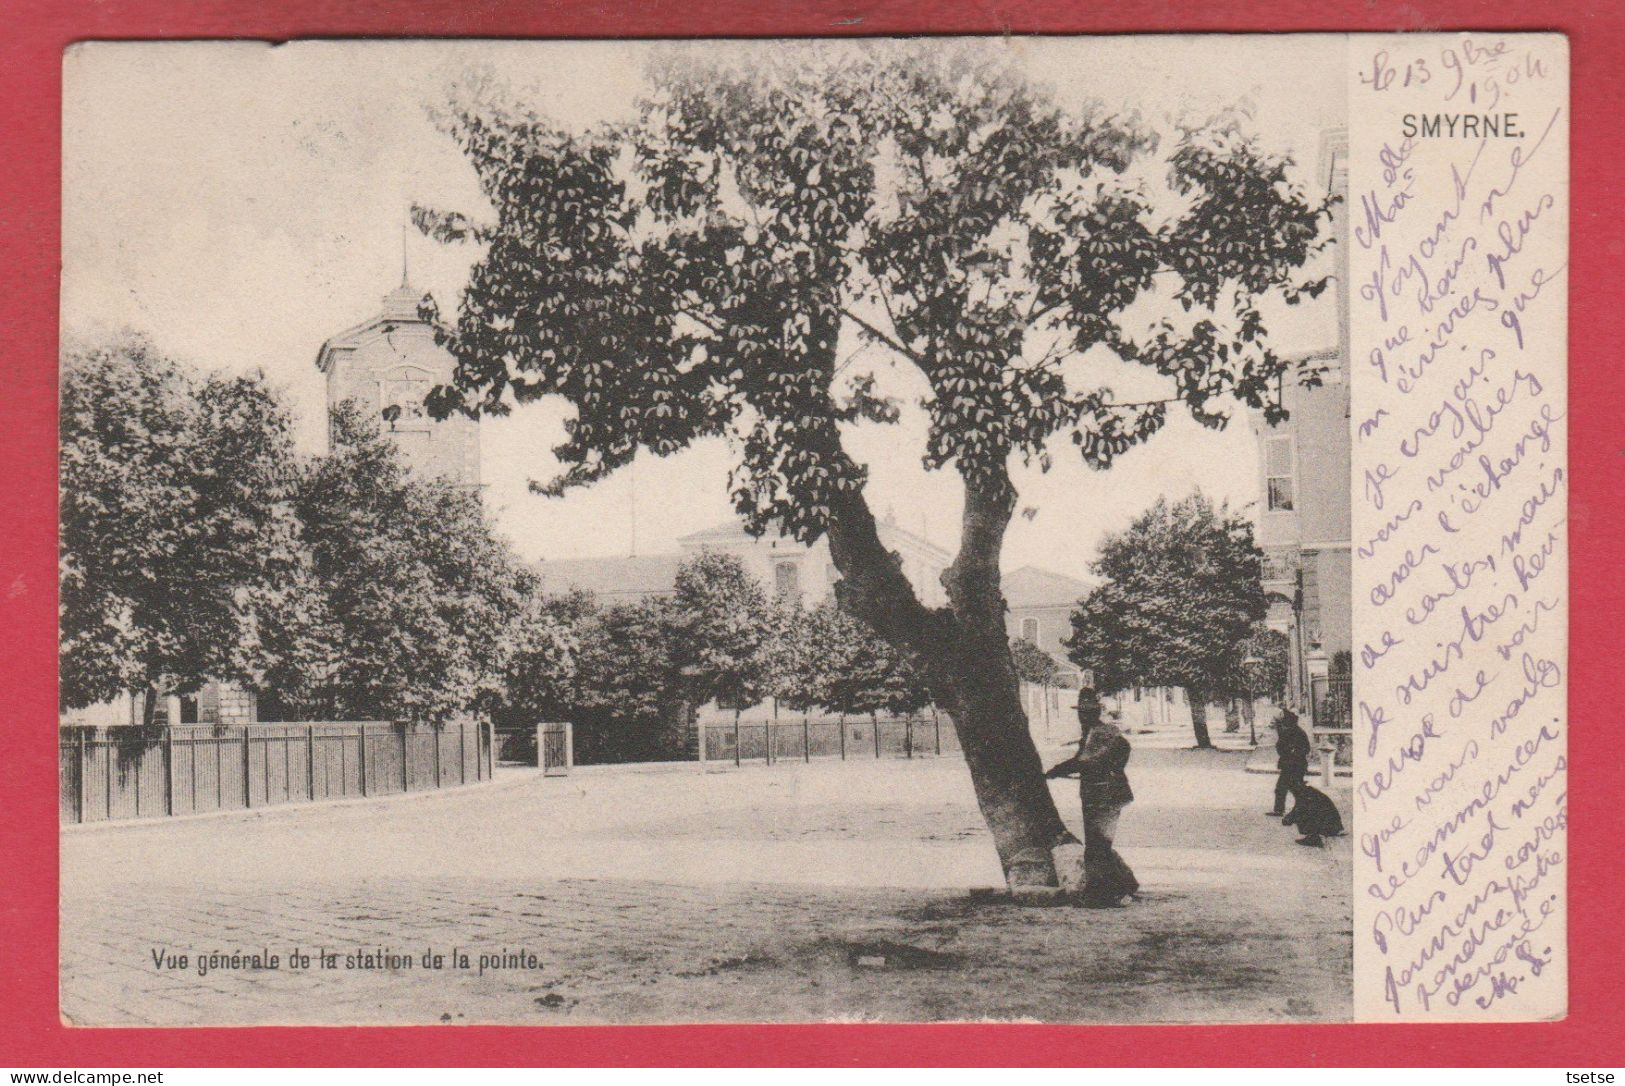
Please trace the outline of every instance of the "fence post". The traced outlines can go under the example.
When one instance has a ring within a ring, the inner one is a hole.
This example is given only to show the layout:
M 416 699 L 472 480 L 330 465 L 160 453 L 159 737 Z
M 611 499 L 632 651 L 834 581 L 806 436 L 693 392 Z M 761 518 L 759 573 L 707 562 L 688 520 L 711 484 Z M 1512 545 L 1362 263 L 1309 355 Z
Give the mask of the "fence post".
M 804 762 L 810 763 L 810 723 L 808 718 L 804 717 L 803 726 L 803 738 Z
M 85 820 L 85 795 L 87 783 L 86 741 L 84 728 L 80 727 L 77 731 L 77 755 L 78 777 L 76 791 L 76 818 L 78 823 L 82 824 Z
M 174 812 L 173 743 L 173 732 L 171 727 L 165 727 L 163 753 L 165 787 L 164 792 L 165 816 L 172 816 Z
M 245 809 L 251 809 L 251 751 L 249 726 L 245 724 L 243 728 L 243 796 Z
M 736 767 L 741 766 L 741 750 L 740 743 L 741 737 L 739 716 L 736 714 L 734 722 L 734 747 L 735 757 L 734 759 Z
M 567 719 L 563 723 L 563 729 L 566 775 L 573 769 L 573 722 Z
M 880 758 L 880 744 L 878 719 L 872 716 L 871 723 L 873 738 L 874 755 L 877 760 Z
M 764 723 L 765 751 L 765 760 L 767 765 L 772 765 L 774 760 L 774 753 L 773 749 L 774 741 L 773 727 L 770 721 Z
M 838 725 L 839 739 L 839 750 L 841 760 L 846 760 L 846 739 L 845 722 L 841 721 Z
M 933 721 L 935 737 L 935 755 L 940 756 L 942 752 L 941 745 L 941 740 L 940 717 L 933 710 Z
M 907 758 L 912 759 L 913 751 L 913 738 L 912 731 L 913 725 L 912 716 L 905 717 L 905 754 Z
M 403 792 L 410 792 L 409 754 L 409 747 L 407 737 L 407 725 L 405 721 L 399 721 L 396 726 L 400 728 L 401 743 L 400 743 L 402 767 Z
M 466 718 L 459 721 L 459 760 L 460 784 L 467 784 L 466 767 Z
M 358 760 L 358 771 L 361 795 L 364 799 L 368 794 L 367 765 L 367 735 L 365 723 L 361 723 L 359 727 Z
M 314 765 L 315 739 L 314 724 L 307 724 L 307 800 L 314 802 L 316 798 L 314 792 Z
M 438 791 L 442 784 L 441 775 L 442 764 L 441 759 L 441 741 L 443 732 L 441 724 L 436 724 L 432 733 L 434 737 L 434 757 L 435 787 Z
M 537 767 L 545 773 L 546 767 L 546 721 L 535 725 L 535 736 L 537 763 Z

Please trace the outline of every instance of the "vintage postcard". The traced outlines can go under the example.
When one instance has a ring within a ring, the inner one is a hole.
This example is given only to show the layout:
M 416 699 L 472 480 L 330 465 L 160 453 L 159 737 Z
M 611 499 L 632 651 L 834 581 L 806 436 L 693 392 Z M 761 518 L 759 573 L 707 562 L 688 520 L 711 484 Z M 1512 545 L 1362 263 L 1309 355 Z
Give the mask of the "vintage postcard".
M 1566 1014 L 1568 43 L 1561 35 L 1474 33 L 623 42 L 441 41 L 81 43 L 64 57 L 60 587 L 61 1017 L 72 1026 L 878 1022 L 1218 1023 L 1552 1019 Z

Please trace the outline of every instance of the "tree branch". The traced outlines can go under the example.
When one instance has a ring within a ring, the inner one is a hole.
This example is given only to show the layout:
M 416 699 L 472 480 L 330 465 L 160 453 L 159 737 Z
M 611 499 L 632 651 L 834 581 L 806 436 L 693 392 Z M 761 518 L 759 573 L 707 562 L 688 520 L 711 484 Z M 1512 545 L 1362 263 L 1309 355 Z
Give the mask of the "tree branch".
M 910 360 L 923 369 L 925 360 L 917 353 L 905 346 L 893 336 L 888 334 L 844 307 L 841 312 L 844 317 L 851 320 L 882 343 Z

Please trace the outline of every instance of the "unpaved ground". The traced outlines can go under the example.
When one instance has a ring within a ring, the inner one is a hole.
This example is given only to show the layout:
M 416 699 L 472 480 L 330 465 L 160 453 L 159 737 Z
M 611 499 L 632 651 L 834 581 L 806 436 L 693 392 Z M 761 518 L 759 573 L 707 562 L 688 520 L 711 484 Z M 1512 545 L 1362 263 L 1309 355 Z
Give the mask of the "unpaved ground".
M 856 1020 L 1239 1021 L 1349 1016 L 1349 845 L 1345 838 L 1323 852 L 1294 846 L 1292 833 L 1265 817 L 1270 779 L 1242 772 L 1245 752 L 1194 752 L 1145 744 L 1130 767 L 1138 800 L 1125 814 L 1118 844 L 1145 886 L 1144 899 L 1126 910 L 1021 909 L 977 892 L 1000 881 L 997 864 L 958 759 L 773 765 L 740 769 L 584 770 L 565 780 L 513 774 L 494 785 L 422 798 L 251 813 L 64 833 L 62 1011 L 81 1024 L 415 1023 Z M 278 970 L 196 970 L 199 953 L 266 950 L 284 958 Z M 345 969 L 344 957 L 375 947 L 412 957 L 410 969 Z M 533 953 L 540 967 L 478 970 L 479 954 Z M 334 968 L 288 969 L 292 947 L 338 953 Z M 186 969 L 155 968 L 153 949 L 189 954 Z M 1075 816 L 1073 785 L 1057 781 L 1057 800 Z M 441 970 L 421 968 L 427 948 L 447 955 Z M 456 968 L 453 947 L 469 954 L 470 969 Z

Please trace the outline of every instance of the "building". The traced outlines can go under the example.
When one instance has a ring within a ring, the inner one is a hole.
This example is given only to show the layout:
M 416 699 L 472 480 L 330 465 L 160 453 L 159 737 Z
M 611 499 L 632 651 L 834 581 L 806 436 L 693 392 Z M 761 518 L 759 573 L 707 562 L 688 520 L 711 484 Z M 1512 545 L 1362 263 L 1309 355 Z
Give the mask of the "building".
M 1002 575 L 1002 590 L 1007 603 L 1006 628 L 1009 639 L 1028 641 L 1054 658 L 1058 671 L 1056 684 L 1050 686 L 1022 683 L 1021 698 L 1035 741 L 1041 746 L 1077 738 L 1078 732 L 1075 710 L 1079 671 L 1068 657 L 1065 641 L 1072 633 L 1071 616 L 1079 601 L 1095 587 L 1091 583 L 1033 566 L 1025 566 Z
M 1069 660 L 1065 642 L 1072 634 L 1071 616 L 1077 605 L 1095 586 L 1091 583 L 1033 566 L 1025 566 L 1002 576 L 1002 589 L 1008 608 L 1006 623 L 1009 638 L 1029 641 L 1054 658 L 1064 677 L 1077 678 L 1077 669 Z
M 1299 359 L 1324 368 L 1323 385 L 1309 389 L 1294 381 L 1283 383 L 1282 403 L 1290 416 L 1280 425 L 1269 426 L 1257 412 L 1253 419 L 1259 462 L 1256 538 L 1265 555 L 1264 585 L 1271 602 L 1267 623 L 1287 636 L 1289 647 L 1289 705 L 1309 715 L 1316 730 L 1342 732 L 1351 728 L 1350 657 L 1352 646 L 1351 463 L 1352 448 L 1348 359 L 1348 284 L 1344 240 L 1347 236 L 1347 132 L 1335 130 L 1322 138 L 1322 174 L 1331 190 L 1345 199 L 1334 209 L 1336 340 L 1327 346 L 1298 354 Z
M 479 420 L 458 413 L 437 421 L 430 417 L 423 402 L 433 387 L 451 382 L 456 361 L 435 340 L 435 327 L 417 314 L 424 293 L 409 285 L 404 268 L 401 285 L 383 298 L 380 311 L 366 320 L 326 340 L 317 354 L 316 365 L 326 378 L 328 410 L 348 400 L 381 420 L 385 431 L 414 471 L 436 475 L 472 488 L 480 485 Z
M 684 561 L 705 552 L 731 554 L 739 559 L 744 569 L 774 595 L 815 606 L 831 597 L 839 574 L 830 555 L 827 540 L 821 538 L 810 546 L 782 535 L 750 536 L 738 520 L 731 520 L 677 539 L 678 551 L 655 555 L 546 561 L 536 565 L 548 593 L 587 590 L 606 603 L 631 602 L 673 591 L 677 570 Z M 950 554 L 928 540 L 899 526 L 890 514 L 877 527 L 882 544 L 902 558 L 903 570 L 926 606 L 939 606 L 947 601 L 940 577 L 952 559 Z

